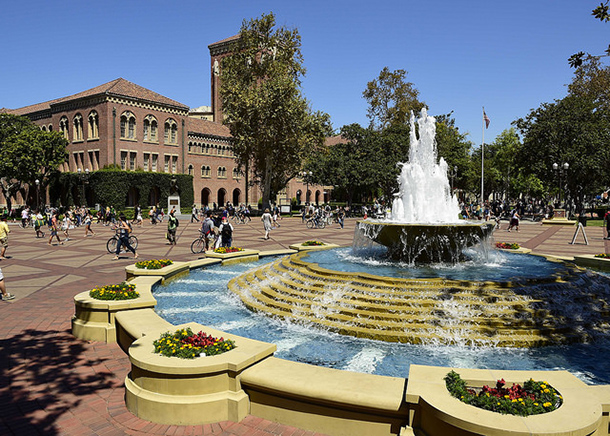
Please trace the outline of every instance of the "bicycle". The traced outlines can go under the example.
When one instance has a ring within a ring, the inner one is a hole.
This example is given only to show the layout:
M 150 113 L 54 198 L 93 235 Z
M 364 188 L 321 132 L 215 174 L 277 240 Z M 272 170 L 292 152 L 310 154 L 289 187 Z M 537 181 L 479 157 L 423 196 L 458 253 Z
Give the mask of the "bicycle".
M 193 254 L 199 254 L 205 252 L 206 246 L 206 236 L 199 229 L 199 237 L 192 242 L 190 247 Z M 214 247 L 214 232 L 210 233 L 210 238 L 207 242 L 209 246 Z
M 116 252 L 116 248 L 119 238 L 119 233 L 120 232 L 116 231 L 114 236 L 111 237 L 107 242 L 106 247 L 108 252 L 112 254 Z M 138 244 L 138 240 L 136 236 L 130 235 L 128 239 L 130 245 L 135 249 L 133 250 L 137 249 Z M 124 246 L 122 246 L 123 251 L 127 251 L 127 248 Z
M 310 229 L 317 228 L 324 229 L 326 225 L 325 220 L 320 218 L 315 217 L 307 220 L 306 225 L 307 228 Z
M 241 214 L 237 212 L 235 212 L 231 218 L 230 218 L 233 224 L 245 224 L 245 217 Z

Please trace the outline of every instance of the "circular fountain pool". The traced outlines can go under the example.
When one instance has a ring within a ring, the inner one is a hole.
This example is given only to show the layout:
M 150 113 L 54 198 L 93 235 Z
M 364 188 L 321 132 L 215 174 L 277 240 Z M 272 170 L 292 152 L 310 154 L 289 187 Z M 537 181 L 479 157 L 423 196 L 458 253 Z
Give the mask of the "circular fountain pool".
M 277 344 L 277 357 L 334 368 L 407 378 L 410 364 L 434 365 L 456 367 L 508 369 L 567 369 L 588 383 L 610 383 L 610 342 L 606 337 L 602 323 L 597 325 L 586 343 L 577 343 L 531 348 L 497 347 L 492 344 L 475 344 L 467 338 L 454 337 L 450 344 L 443 345 L 440 341 L 430 340 L 421 344 L 386 342 L 340 335 L 314 324 L 288 319 L 278 319 L 248 310 L 238 297 L 227 290 L 229 281 L 275 260 L 264 259 L 257 262 L 214 267 L 193 271 L 186 277 L 179 277 L 155 288 L 154 294 L 158 301 L 157 311 L 162 317 L 175 324 L 193 321 L 235 334 Z M 485 274 L 501 274 L 493 279 L 502 281 L 524 276 L 529 269 L 532 278 L 557 274 L 559 266 L 536 257 L 517 255 L 497 255 L 483 266 L 474 262 L 463 265 L 445 267 L 427 267 L 416 270 L 410 269 L 410 277 L 429 277 L 433 272 L 437 276 L 449 275 L 452 280 L 463 280 L 474 270 L 479 273 L 486 269 Z M 384 262 L 372 259 L 351 258 L 350 248 L 314 253 L 307 260 L 321 264 L 330 269 L 337 269 L 336 262 L 361 272 L 366 265 L 376 274 L 389 275 L 387 271 L 380 272 L 381 268 L 392 268 Z M 596 294 L 610 293 L 607 285 L 599 284 L 597 275 L 583 273 L 586 277 L 579 277 L 588 286 L 593 281 Z M 400 277 L 404 277 L 403 267 L 394 272 Z M 604 310 L 596 306 L 592 310 Z

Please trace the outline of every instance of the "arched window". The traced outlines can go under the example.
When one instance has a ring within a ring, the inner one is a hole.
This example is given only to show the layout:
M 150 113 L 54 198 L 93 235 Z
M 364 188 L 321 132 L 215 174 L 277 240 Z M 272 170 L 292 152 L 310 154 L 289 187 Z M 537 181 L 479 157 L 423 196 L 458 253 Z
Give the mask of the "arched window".
M 59 124 L 60 128 L 60 131 L 63 135 L 65 139 L 69 141 L 69 122 L 67 117 L 63 116 L 60 120 Z
M 82 115 L 79 113 L 74 116 L 73 121 L 73 141 L 82 141 L 83 139 L 83 119 Z
M 164 136 L 164 142 L 167 144 L 177 144 L 177 125 L 176 121 L 170 118 L 165 121 Z
M 240 175 L 240 172 L 237 167 L 234 167 L 232 171 L 233 175 L 233 179 L 239 179 Z
M 194 168 L 192 164 L 189 164 L 188 169 L 188 175 L 193 175 L 193 172 Z
M 154 142 L 158 142 L 158 124 L 156 119 L 153 115 L 149 115 L 144 118 L 143 129 L 144 141 Z
M 201 176 L 204 177 L 210 177 L 211 175 L 211 169 L 209 166 L 203 165 L 201 168 Z
M 88 139 L 99 139 L 99 117 L 97 112 L 92 110 L 89 114 L 88 119 Z
M 136 139 L 136 119 L 134 114 L 128 111 L 126 111 L 121 115 L 120 120 L 120 129 L 121 139 Z
M 218 177 L 221 178 L 226 178 L 226 167 L 218 167 L 217 174 Z

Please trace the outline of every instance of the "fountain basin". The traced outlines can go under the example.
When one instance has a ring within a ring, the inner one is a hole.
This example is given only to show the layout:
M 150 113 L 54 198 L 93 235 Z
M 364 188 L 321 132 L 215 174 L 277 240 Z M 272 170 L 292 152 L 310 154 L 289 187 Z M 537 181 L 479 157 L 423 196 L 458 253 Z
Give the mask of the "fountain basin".
M 445 263 L 455 263 L 464 259 L 462 251 L 466 248 L 476 245 L 490 236 L 495 224 L 488 222 L 481 223 L 475 222 L 469 222 L 434 224 L 410 224 L 378 221 L 372 220 L 357 221 L 356 231 L 365 237 L 388 248 L 388 255 L 391 259 L 414 264 Z

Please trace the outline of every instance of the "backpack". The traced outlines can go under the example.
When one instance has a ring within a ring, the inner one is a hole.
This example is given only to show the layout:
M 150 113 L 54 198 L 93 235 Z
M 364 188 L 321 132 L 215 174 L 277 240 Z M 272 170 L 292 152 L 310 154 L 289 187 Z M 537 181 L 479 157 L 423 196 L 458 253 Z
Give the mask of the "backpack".
M 179 225 L 179 220 L 177 218 L 173 218 L 175 219 L 175 227 L 177 228 Z
M 227 241 L 227 240 L 231 239 L 232 235 L 232 230 L 230 224 L 226 223 L 228 224 L 224 224 L 222 229 L 221 234 L 223 241 Z

